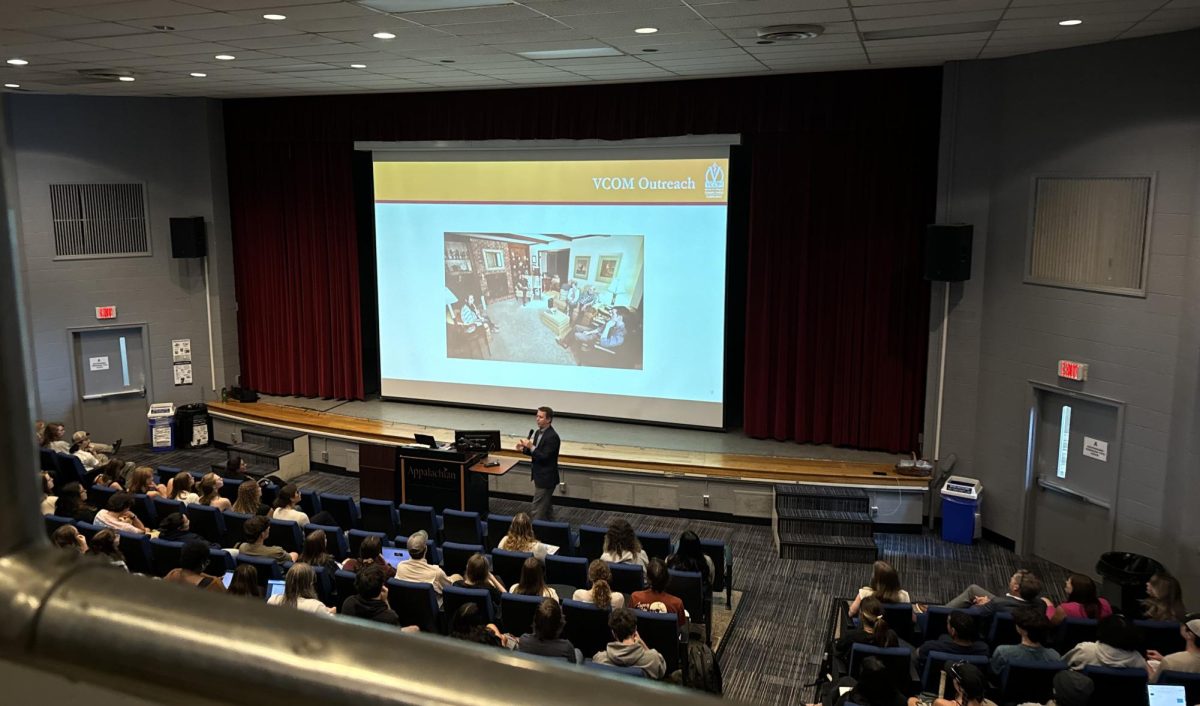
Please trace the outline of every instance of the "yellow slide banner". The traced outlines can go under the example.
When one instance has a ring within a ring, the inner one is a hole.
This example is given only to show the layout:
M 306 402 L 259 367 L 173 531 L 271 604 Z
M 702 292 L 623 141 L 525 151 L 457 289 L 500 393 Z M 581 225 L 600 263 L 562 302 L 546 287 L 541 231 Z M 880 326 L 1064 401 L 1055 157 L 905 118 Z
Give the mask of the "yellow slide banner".
M 376 162 L 374 166 L 375 198 L 377 202 L 422 203 L 495 203 L 638 204 L 726 204 L 728 191 L 728 159 L 677 159 L 673 160 L 470 162 Z

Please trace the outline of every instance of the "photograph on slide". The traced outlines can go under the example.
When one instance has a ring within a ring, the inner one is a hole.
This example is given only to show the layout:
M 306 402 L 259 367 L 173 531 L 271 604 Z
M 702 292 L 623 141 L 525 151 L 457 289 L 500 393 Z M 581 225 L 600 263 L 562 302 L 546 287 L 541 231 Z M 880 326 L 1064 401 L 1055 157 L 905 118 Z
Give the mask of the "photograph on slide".
M 446 351 L 447 358 L 472 359 L 639 370 L 643 369 L 644 236 L 616 234 L 490 233 L 444 232 Z

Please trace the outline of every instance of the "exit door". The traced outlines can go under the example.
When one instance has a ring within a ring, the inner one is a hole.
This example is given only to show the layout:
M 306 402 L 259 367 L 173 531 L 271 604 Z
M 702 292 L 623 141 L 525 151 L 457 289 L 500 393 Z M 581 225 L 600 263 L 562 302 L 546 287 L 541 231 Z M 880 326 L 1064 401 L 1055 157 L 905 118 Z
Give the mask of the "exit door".
M 147 431 L 146 415 L 149 374 L 149 363 L 144 339 L 145 326 L 75 330 L 71 333 L 75 360 L 75 377 L 79 428 L 88 431 L 93 440 L 108 444 L 120 438 L 127 445 L 144 443 Z
M 1032 463 L 1032 511 L 1033 553 L 1072 571 L 1096 577 L 1095 564 L 1101 554 L 1111 550 L 1115 515 L 1115 502 L 1119 476 L 1119 437 L 1121 410 L 1118 403 L 1037 388 L 1033 421 L 1034 425 Z

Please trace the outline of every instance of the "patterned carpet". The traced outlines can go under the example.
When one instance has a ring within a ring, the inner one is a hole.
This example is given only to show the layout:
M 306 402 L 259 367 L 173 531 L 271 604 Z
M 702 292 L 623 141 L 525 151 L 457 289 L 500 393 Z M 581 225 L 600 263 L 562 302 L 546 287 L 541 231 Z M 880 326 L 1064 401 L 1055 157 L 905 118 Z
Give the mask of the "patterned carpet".
M 677 534 L 688 528 L 705 537 L 723 539 L 733 549 L 733 587 L 742 594 L 735 617 L 718 649 L 727 698 L 763 704 L 801 704 L 812 696 L 812 689 L 802 686 L 815 680 L 823 649 L 821 643 L 832 596 L 852 596 L 869 578 L 870 567 L 866 565 L 778 559 L 768 526 L 566 507 L 555 508 L 557 520 L 602 526 L 615 516 L 625 516 L 636 529 Z M 940 603 L 959 593 L 967 584 L 977 583 L 992 590 L 1003 590 L 1011 573 L 1022 567 L 1035 571 L 1047 585 L 1047 594 L 1059 601 L 1067 571 L 1040 559 L 1023 560 L 1009 550 L 987 542 L 969 546 L 946 543 L 932 533 L 917 534 L 876 534 L 881 558 L 896 566 L 903 584 L 917 602 Z M 121 454 L 136 463 L 202 468 L 225 457 L 220 451 L 186 451 L 157 454 L 137 448 Z M 315 490 L 358 496 L 357 478 L 314 472 L 299 478 L 298 484 Z M 490 504 L 494 512 L 511 514 L 527 507 L 525 502 L 494 498 Z

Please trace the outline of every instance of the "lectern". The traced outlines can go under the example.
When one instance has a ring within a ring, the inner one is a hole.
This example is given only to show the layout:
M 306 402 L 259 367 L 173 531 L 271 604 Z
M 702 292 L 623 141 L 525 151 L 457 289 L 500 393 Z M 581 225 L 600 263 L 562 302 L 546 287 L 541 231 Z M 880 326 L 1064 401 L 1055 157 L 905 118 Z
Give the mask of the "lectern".
M 485 516 L 488 511 L 488 475 L 502 475 L 516 465 L 517 459 L 493 457 L 500 465 L 486 466 L 487 453 L 479 450 L 439 449 L 414 446 L 387 447 L 362 444 L 360 448 L 360 490 L 362 497 L 392 499 L 398 503 L 430 505 L 439 513 L 446 508 L 478 512 Z

